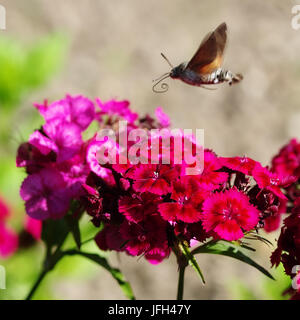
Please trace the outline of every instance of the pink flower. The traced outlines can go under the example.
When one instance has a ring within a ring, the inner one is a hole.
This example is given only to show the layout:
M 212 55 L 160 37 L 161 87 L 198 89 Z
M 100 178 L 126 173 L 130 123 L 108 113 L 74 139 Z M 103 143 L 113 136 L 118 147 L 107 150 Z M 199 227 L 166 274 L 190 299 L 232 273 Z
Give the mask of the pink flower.
M 46 100 L 44 105 L 36 104 L 36 106 L 47 122 L 54 120 L 61 122 L 73 123 L 79 127 L 81 131 L 85 130 L 94 119 L 95 117 L 95 107 L 92 101 L 82 96 L 76 96 L 74 97 L 67 95 L 66 98 L 52 103 L 49 106 Z
M 208 192 L 204 190 L 199 189 L 192 184 L 191 179 L 193 178 L 185 177 L 172 183 L 172 190 L 171 199 L 176 202 L 165 202 L 159 205 L 159 211 L 164 220 L 170 221 L 174 221 L 178 220 L 183 221 L 187 223 L 192 223 L 196 222 L 200 220 L 201 210 L 201 206 L 205 198 L 208 194 Z
M 62 122 L 53 120 L 46 123 L 43 127 L 43 129 L 47 135 L 54 143 L 53 145 L 56 146 L 52 149 L 57 155 L 57 162 L 61 162 L 70 159 L 79 152 L 83 142 L 82 143 L 81 131 L 80 127 L 75 124 L 66 122 Z M 34 145 L 41 151 L 41 146 L 40 148 L 38 144 Z M 30 138 L 29 142 L 31 143 L 33 142 Z
M 52 151 L 54 151 L 56 153 L 58 152 L 58 148 L 54 141 L 50 139 L 44 135 L 39 131 L 36 131 L 32 133 L 29 139 L 30 144 L 38 149 L 41 154 L 43 155 L 47 155 Z
M 0 256 L 4 258 L 6 258 L 13 254 L 17 249 L 18 247 L 18 236 L 11 229 L 7 228 L 3 222 L 0 222 Z
M 42 222 L 39 220 L 34 219 L 28 216 L 27 215 L 25 222 L 25 229 L 28 233 L 32 235 L 32 236 L 35 240 L 39 240 L 41 239 L 42 227 Z
M 165 113 L 164 113 L 162 108 L 161 107 L 157 107 L 155 111 L 156 118 L 158 119 L 159 124 L 162 128 L 166 128 L 170 126 L 170 120 L 169 116 Z
M 82 185 L 85 183 L 88 176 L 90 172 L 90 169 L 88 165 L 85 161 L 85 152 L 76 155 L 70 160 L 57 164 L 56 168 L 59 170 L 62 175 L 64 180 L 66 183 L 70 193 L 70 196 L 75 199 L 83 195 Z
M 221 238 L 230 241 L 239 239 L 244 236 L 244 232 L 252 229 L 257 225 L 259 218 L 259 211 L 249 202 L 249 198 L 244 193 L 239 191 L 236 189 L 230 189 L 223 192 L 216 193 L 207 198 L 204 202 L 203 205 L 202 221 L 204 229 L 208 232 L 213 231 Z
M 34 219 L 43 220 L 50 218 L 55 219 L 60 218 L 67 213 L 69 206 L 69 192 L 66 188 L 66 183 L 61 175 L 57 170 L 48 168 L 50 169 L 43 169 L 38 173 L 31 174 L 23 181 L 20 192 L 22 199 L 26 202 L 25 206 L 27 214 Z
M 52 150 L 57 156 L 57 162 L 61 162 L 70 159 L 79 151 L 82 144 L 81 134 L 80 130 L 78 126 L 73 124 L 64 122 L 65 123 L 56 122 L 55 120 L 44 125 L 44 130 L 47 135 L 47 137 L 39 131 L 35 131 L 29 138 L 29 143 L 33 146 L 37 148 L 42 155 L 47 156 Z
M 149 250 L 145 253 L 145 257 L 147 261 L 154 265 L 161 263 L 165 258 L 168 258 L 171 252 L 171 250 L 168 246 L 166 242 L 162 245 L 160 247 L 156 247 Z
M 94 141 L 89 144 L 89 145 L 87 149 L 86 158 L 86 160 L 89 166 L 90 170 L 109 184 L 112 185 L 114 184 L 114 180 L 111 169 L 106 168 L 100 164 L 100 160 L 104 161 L 105 160 L 101 158 L 102 155 L 99 156 L 99 151 L 105 146 L 104 150 L 106 150 L 105 144 L 109 143 L 108 147 L 113 148 L 117 148 L 117 145 L 115 144 L 111 141 L 104 142 L 100 141 Z M 108 163 L 112 163 L 113 160 L 109 158 L 109 154 L 107 159 Z
M 134 172 L 127 176 L 134 180 L 133 187 L 135 191 L 140 192 L 150 192 L 159 195 L 164 195 L 172 191 L 171 182 L 177 178 L 179 174 L 175 167 L 167 165 L 151 165 L 153 164 L 145 165 L 141 164 L 135 167 Z
M 0 221 L 2 221 L 8 217 L 9 216 L 9 212 L 10 212 L 9 208 L 6 203 L 5 203 L 3 199 L 0 198 Z
M 129 124 L 133 124 L 136 120 L 138 118 L 138 114 L 131 111 L 129 107 L 129 102 L 125 100 L 126 101 L 121 101 L 111 100 L 107 102 L 103 103 L 102 103 L 100 99 L 95 100 L 98 104 L 101 110 L 99 114 L 100 116 L 100 121 L 102 115 L 114 116 L 115 115 L 122 118 L 128 122 Z

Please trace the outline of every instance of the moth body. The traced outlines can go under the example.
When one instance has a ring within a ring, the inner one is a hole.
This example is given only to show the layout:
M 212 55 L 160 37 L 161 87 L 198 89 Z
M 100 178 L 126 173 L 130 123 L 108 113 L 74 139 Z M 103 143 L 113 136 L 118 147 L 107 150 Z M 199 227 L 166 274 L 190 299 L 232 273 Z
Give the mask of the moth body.
M 171 67 L 171 72 L 165 74 L 157 80 L 153 87 L 153 91 L 158 92 L 164 92 L 168 89 L 168 85 L 162 82 L 161 86 L 162 90 L 159 91 L 154 88 L 165 79 L 169 77 L 173 79 L 178 79 L 190 85 L 197 86 L 205 88 L 204 85 L 210 85 L 228 82 L 230 86 L 231 84 L 241 81 L 244 77 L 240 74 L 235 74 L 228 70 L 226 70 L 221 67 L 223 60 L 223 56 L 227 38 L 227 28 L 226 23 L 221 23 L 215 30 L 211 32 L 204 38 L 195 54 L 189 62 L 182 63 L 174 68 L 167 58 L 162 54 L 163 57 Z
M 242 78 L 241 74 L 234 75 L 231 71 L 220 68 L 216 69 L 216 70 L 209 74 L 200 74 L 190 69 L 185 67 L 187 65 L 184 63 L 176 67 L 171 70 L 170 77 L 174 79 L 179 79 L 188 84 L 196 86 L 209 85 L 217 84 L 227 82 L 231 85 L 233 83 L 239 82 Z

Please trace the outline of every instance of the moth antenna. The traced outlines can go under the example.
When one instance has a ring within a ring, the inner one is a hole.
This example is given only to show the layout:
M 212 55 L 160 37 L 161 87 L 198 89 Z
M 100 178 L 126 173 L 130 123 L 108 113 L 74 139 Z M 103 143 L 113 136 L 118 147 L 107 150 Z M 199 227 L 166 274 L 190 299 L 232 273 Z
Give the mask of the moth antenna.
M 170 63 L 170 62 L 166 56 L 162 53 L 161 52 L 161 56 L 165 59 L 172 69 L 175 67 Z
M 167 91 L 168 91 L 169 85 L 166 83 L 165 82 L 160 85 L 161 90 L 156 90 L 155 87 L 165 79 L 171 76 L 170 75 L 169 73 L 163 76 L 154 84 L 152 88 L 153 92 L 158 93 L 163 93 Z
M 159 80 L 163 77 L 170 74 L 169 73 L 169 72 L 166 73 L 156 79 L 152 80 L 152 82 L 155 82 Z

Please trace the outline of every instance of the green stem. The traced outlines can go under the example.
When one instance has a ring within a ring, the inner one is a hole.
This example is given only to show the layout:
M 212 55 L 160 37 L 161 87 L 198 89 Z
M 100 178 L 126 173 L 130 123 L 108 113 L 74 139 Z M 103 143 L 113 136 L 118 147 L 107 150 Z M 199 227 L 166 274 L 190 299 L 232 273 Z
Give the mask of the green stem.
M 38 277 L 36 281 L 31 289 L 29 293 L 25 299 L 26 300 L 31 300 L 32 298 L 39 286 L 42 281 L 47 274 L 48 272 L 47 270 L 43 270 Z
M 184 266 L 182 267 L 180 267 L 179 270 L 178 286 L 177 291 L 177 300 L 183 300 L 184 284 L 184 276 L 186 267 Z
M 46 249 L 46 257 L 43 264 L 43 268 L 40 274 L 31 289 L 25 300 L 31 300 L 36 291 L 43 280 L 48 273 L 49 272 L 54 269 L 54 268 L 63 256 L 62 252 L 60 250 L 67 236 L 67 234 L 57 247 L 54 253 L 52 254 L 51 255 L 51 250 Z

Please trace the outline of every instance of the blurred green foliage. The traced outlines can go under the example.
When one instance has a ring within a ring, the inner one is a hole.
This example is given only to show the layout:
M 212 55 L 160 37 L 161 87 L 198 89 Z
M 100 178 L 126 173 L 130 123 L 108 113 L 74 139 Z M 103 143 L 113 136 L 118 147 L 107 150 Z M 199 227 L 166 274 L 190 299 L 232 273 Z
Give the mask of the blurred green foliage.
M 43 85 L 61 68 L 65 54 L 67 40 L 62 35 L 51 35 L 32 45 L 28 46 L 22 45 L 11 38 L 3 37 L 0 38 L 0 103 L 1 109 L 9 109 L 17 107 L 20 103 L 25 95 L 37 89 Z
M 11 138 L 12 127 L 16 130 L 12 120 L 16 111 L 22 104 L 28 95 L 36 91 L 48 82 L 61 68 L 63 64 L 68 46 L 68 40 L 63 36 L 59 34 L 54 34 L 46 37 L 41 40 L 30 45 L 22 44 L 12 38 L 4 37 L 0 37 L 0 142 L 2 149 L 7 146 Z
M 276 281 L 270 279 L 266 277 L 261 277 L 260 281 L 256 282 L 256 288 L 254 288 L 247 284 L 242 282 L 237 278 L 229 280 L 231 281 L 228 284 L 228 289 L 233 299 L 246 300 L 286 300 L 290 297 L 288 294 L 284 295 L 284 293 L 291 285 L 291 280 L 289 276 L 285 274 L 282 264 L 277 268 L 272 270 L 272 274 Z M 258 282 L 261 286 L 257 286 Z

